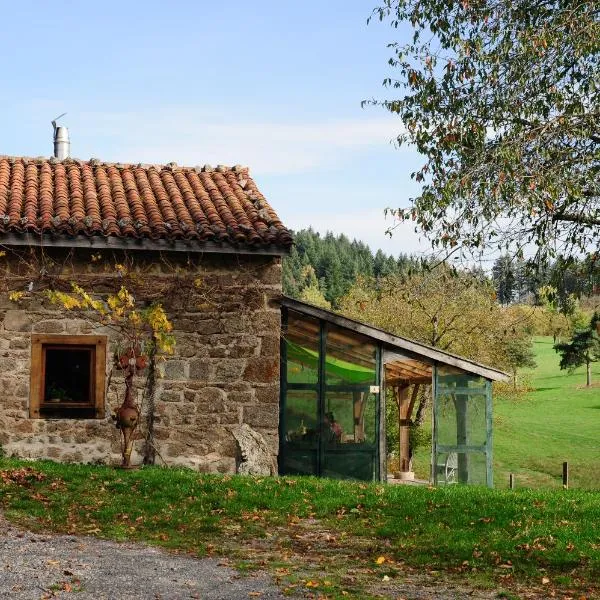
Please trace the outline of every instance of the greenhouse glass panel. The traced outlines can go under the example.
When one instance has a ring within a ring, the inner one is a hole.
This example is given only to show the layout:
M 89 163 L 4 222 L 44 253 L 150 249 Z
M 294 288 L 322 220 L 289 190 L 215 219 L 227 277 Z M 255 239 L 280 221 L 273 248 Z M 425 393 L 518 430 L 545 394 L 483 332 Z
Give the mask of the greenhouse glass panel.
M 376 384 L 377 372 L 377 347 L 372 343 L 358 334 L 332 326 L 327 331 L 326 360 L 326 386 L 339 385 L 358 385 L 367 386 Z
M 491 389 L 490 382 L 482 377 L 467 373 L 449 366 L 438 366 L 436 370 L 436 386 L 434 416 L 434 446 L 433 461 L 434 482 L 443 484 L 448 483 L 486 484 L 492 487 L 492 476 L 491 461 L 492 454 L 491 439 Z
M 282 373 L 281 390 L 279 471 L 284 474 L 297 474 L 315 475 L 319 474 L 319 444 L 320 426 L 319 377 L 321 326 L 318 320 L 289 310 L 285 315 L 283 324 Z
M 328 391 L 326 395 L 326 409 L 322 439 L 324 451 L 323 475 L 336 478 L 350 478 L 364 480 L 371 480 L 375 478 L 376 454 L 376 395 L 365 391 Z
M 289 310 L 287 327 L 284 331 L 284 336 L 286 347 L 287 366 L 286 371 L 288 385 L 293 384 L 318 384 L 320 324 L 318 320 Z
M 358 334 L 330 326 L 327 331 L 325 366 L 325 391 L 322 436 L 322 474 L 329 477 L 371 480 L 377 477 L 377 433 L 378 417 L 377 412 L 379 396 L 377 361 L 378 361 L 378 347 Z
M 316 391 L 288 389 L 281 427 L 283 433 L 280 469 L 282 473 L 289 474 L 317 475 L 319 468 L 318 464 L 319 436 L 320 427 L 319 422 L 318 397 Z

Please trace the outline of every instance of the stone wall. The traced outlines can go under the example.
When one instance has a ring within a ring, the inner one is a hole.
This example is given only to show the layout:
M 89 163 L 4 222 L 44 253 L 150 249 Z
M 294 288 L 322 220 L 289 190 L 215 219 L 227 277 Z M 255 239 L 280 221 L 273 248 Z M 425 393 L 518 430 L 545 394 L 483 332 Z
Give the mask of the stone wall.
M 202 471 L 235 472 L 236 448 L 230 428 L 245 423 L 263 435 L 275 456 L 278 449 L 280 311 L 276 301 L 281 293 L 281 264 L 279 258 L 270 257 L 206 254 L 191 267 L 180 255 L 163 262 L 146 255 L 143 261 L 129 258 L 139 276 L 147 285 L 149 299 L 157 299 L 150 292 L 157 289 L 160 282 L 177 282 L 177 272 L 196 281 L 199 292 L 191 299 L 189 290 L 181 292 L 186 301 L 176 295 L 163 299 L 176 336 L 176 353 L 158 366 L 159 376 L 156 381 L 154 435 L 157 464 L 190 466 Z M 32 333 L 109 335 L 107 373 L 112 369 L 112 351 L 116 342 L 114 332 L 52 305 L 38 294 L 26 295 L 15 304 L 4 292 L 0 300 L 0 444 L 6 454 L 29 458 L 48 458 L 60 461 L 110 463 L 120 463 L 119 433 L 110 417 L 123 398 L 123 376 L 114 369 L 106 396 L 106 417 L 102 419 L 30 419 L 28 413 Z M 68 263 L 74 279 L 91 289 L 106 288 L 106 281 L 99 286 L 94 278 L 101 267 L 94 265 L 89 253 L 79 252 Z M 146 373 L 137 376 L 138 402 L 146 409 L 144 392 Z M 143 440 L 137 440 L 132 460 L 134 464 L 142 461 Z M 137 290 L 136 302 L 142 301 Z

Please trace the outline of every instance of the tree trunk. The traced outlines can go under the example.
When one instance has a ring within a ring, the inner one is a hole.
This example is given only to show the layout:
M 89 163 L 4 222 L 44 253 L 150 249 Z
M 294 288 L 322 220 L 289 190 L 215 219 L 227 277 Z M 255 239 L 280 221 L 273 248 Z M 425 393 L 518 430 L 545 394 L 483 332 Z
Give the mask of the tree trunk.
M 156 456 L 156 452 L 153 435 L 155 418 L 155 401 L 156 379 L 156 350 L 153 348 L 150 358 L 148 370 L 147 393 L 146 433 L 144 449 L 144 454 L 143 463 L 150 465 L 155 464 Z
M 586 386 L 589 387 L 591 386 L 591 361 L 587 359 L 586 364 Z
M 431 388 L 430 386 L 423 386 L 420 392 L 421 396 L 418 407 L 416 413 L 414 422 L 416 426 L 422 426 L 424 421 L 425 413 L 426 410 L 429 405 L 431 396 L 430 392 Z

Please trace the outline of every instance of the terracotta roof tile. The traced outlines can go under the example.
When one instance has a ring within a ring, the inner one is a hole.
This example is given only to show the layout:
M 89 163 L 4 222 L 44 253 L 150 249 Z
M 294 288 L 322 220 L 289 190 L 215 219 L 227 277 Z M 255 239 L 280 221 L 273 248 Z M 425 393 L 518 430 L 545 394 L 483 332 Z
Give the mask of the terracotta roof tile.
M 243 167 L 208 167 L 183 168 L 171 163 L 165 166 L 108 164 L 93 158 L 89 161 L 0 157 L 0 233 L 51 233 L 55 234 L 175 240 L 186 239 L 202 241 L 219 241 L 238 246 L 260 247 L 272 244 L 280 248 L 288 248 L 292 241 L 291 236 Z

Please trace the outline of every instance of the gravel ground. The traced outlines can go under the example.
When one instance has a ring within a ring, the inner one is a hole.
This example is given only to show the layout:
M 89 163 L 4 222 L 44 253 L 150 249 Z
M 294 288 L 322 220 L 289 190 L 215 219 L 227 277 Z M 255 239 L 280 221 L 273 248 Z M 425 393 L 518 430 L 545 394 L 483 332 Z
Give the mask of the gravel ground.
M 78 600 L 97 599 L 124 600 L 143 599 L 162 600 L 173 599 L 232 600 L 244 598 L 283 599 L 283 595 L 266 574 L 242 576 L 219 560 L 194 558 L 169 554 L 159 549 L 132 543 L 116 543 L 93 538 L 58 535 L 39 535 L 18 529 L 6 522 L 0 514 L 0 598 L 30 599 L 69 598 L 74 597 Z

